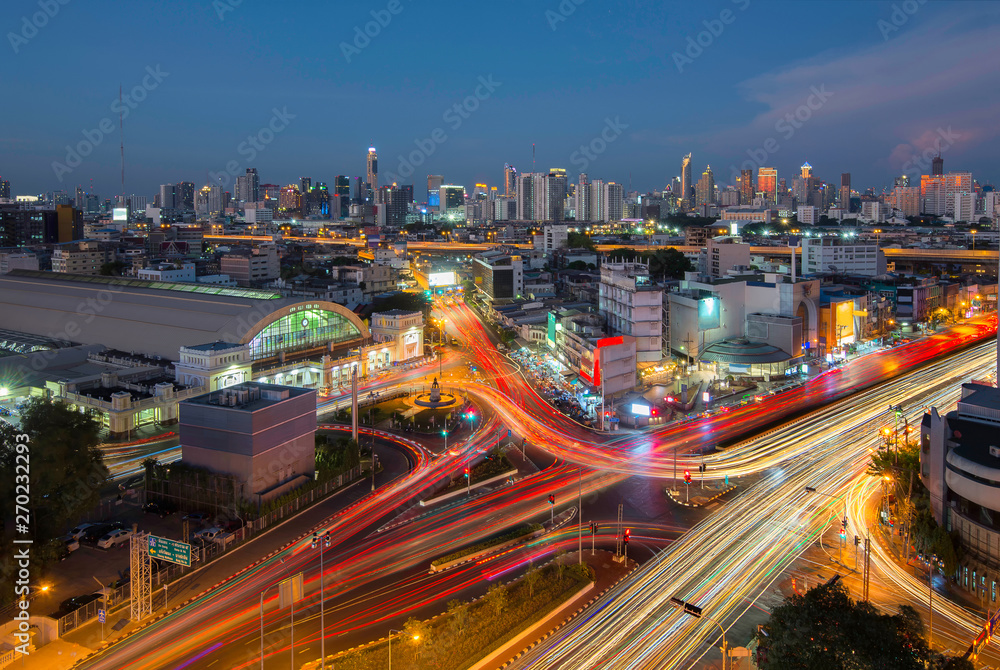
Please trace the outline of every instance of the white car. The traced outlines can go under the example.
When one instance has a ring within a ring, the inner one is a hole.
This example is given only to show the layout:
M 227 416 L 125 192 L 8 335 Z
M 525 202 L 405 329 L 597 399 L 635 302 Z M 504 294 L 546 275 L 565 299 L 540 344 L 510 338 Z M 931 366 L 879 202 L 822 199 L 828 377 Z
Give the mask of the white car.
M 87 529 L 95 525 L 96 524 L 90 523 L 82 523 L 69 531 L 68 536 L 74 539 L 79 540 L 85 533 Z
M 194 539 L 204 542 L 212 541 L 214 540 L 223 533 L 222 529 L 217 527 L 211 527 L 199 531 L 194 534 Z
M 127 542 L 132 535 L 132 531 L 128 529 L 116 529 L 106 534 L 98 541 L 97 546 L 100 548 L 106 549 L 114 547 Z

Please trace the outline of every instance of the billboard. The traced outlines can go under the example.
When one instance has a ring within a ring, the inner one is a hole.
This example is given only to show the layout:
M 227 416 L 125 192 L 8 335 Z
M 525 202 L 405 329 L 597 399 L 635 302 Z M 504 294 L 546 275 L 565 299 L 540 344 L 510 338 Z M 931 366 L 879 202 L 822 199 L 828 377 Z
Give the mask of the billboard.
M 631 404 L 631 412 L 635 415 L 647 416 L 647 417 L 651 415 L 651 411 L 649 406 L 640 404 Z
M 721 301 L 714 297 L 710 297 L 698 301 L 698 327 L 700 331 L 718 328 L 720 327 L 720 305 Z
M 452 286 L 457 284 L 455 273 L 452 271 L 447 272 L 431 273 L 428 276 L 428 287 L 447 286 Z
M 114 221 L 128 221 L 128 208 L 114 208 L 112 212 Z

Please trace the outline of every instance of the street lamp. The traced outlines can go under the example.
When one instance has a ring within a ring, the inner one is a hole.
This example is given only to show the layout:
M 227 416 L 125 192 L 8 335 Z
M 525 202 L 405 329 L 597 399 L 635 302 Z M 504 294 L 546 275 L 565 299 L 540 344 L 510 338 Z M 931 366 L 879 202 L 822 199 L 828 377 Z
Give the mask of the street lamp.
M 320 670 L 325 667 L 325 621 L 324 617 L 325 611 L 324 574 L 324 549 L 330 547 L 330 532 L 328 531 L 321 537 L 314 532 L 311 543 L 311 549 L 319 548 L 321 560 L 320 578 L 321 590 L 321 628 L 320 632 L 321 648 L 321 659 Z
M 722 643 L 723 665 L 722 670 L 726 670 L 726 661 L 728 650 L 726 638 L 726 631 L 718 621 L 713 618 L 704 615 L 701 608 L 691 603 L 687 602 L 673 596 L 670 600 L 673 605 L 687 614 L 695 618 L 704 618 L 718 626 L 722 634 Z
M 389 629 L 388 646 L 388 670 L 391 670 L 391 646 L 392 634 L 395 633 L 402 635 L 404 631 L 393 629 Z M 419 641 L 419 634 L 414 634 L 412 638 L 415 641 Z

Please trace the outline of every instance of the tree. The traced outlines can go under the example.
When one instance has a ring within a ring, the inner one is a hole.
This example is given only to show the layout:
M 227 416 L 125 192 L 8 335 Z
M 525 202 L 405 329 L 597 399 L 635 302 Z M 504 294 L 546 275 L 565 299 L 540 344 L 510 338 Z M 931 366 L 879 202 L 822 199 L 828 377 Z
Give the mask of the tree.
M 770 619 L 758 634 L 758 642 L 766 652 L 761 668 L 765 670 L 843 669 L 914 670 L 925 667 L 936 655 L 931 652 L 923 635 L 923 624 L 914 608 L 903 605 L 895 615 L 881 613 L 870 603 L 851 599 L 845 586 L 837 580 L 814 588 L 803 595 L 793 595 L 772 612 Z
M 374 301 L 371 308 L 372 313 L 384 312 L 397 309 L 404 311 L 414 312 L 419 311 L 423 312 L 426 320 L 432 306 L 430 301 L 423 293 L 403 292 L 396 292 L 384 297 L 379 298 Z
M 492 609 L 495 616 L 499 616 L 506 607 L 509 599 L 509 594 L 506 585 L 499 583 L 495 583 L 489 587 L 486 595 L 486 599 Z
M 121 261 L 114 261 L 102 264 L 99 270 L 99 274 L 103 276 L 122 276 L 123 271 L 128 267 L 127 264 Z
M 596 246 L 590 237 L 590 236 L 583 233 L 573 232 L 569 232 L 567 236 L 567 241 L 566 248 L 573 249 L 581 248 L 596 252 Z
M 533 597 L 534 590 L 540 578 L 540 574 L 536 566 L 531 565 L 528 570 L 524 575 L 525 583 L 528 589 L 529 598 Z
M 30 505 L 32 517 L 30 525 L 35 541 L 41 542 L 57 536 L 100 502 L 101 490 L 108 480 L 108 470 L 97 447 L 100 441 L 100 423 L 90 414 L 84 414 L 46 398 L 31 398 L 22 414 L 20 430 L 8 422 L 0 425 L 0 462 L 5 473 L 0 484 L 0 493 L 7 502 L 15 499 L 15 472 L 18 462 L 16 445 L 27 444 L 30 458 Z
M 574 270 L 579 270 L 584 271 L 588 269 L 588 265 L 585 261 L 579 260 L 571 262 L 567 265 L 567 269 Z
M 649 265 L 649 272 L 652 277 L 657 277 L 677 279 L 683 278 L 684 273 L 694 269 L 689 259 L 681 252 L 676 249 L 661 249 L 654 252 L 647 252 L 643 255 L 645 260 Z

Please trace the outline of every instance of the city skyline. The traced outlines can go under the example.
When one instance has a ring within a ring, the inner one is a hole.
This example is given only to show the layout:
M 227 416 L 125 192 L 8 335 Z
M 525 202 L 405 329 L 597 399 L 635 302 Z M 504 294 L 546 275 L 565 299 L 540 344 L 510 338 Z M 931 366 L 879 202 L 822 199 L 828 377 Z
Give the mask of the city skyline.
M 100 40 L 78 44 L 80 60 L 93 63 L 90 79 L 69 78 L 61 87 L 35 87 L 33 97 L 12 111 L 2 142 L 5 155 L 17 158 L 0 165 L 14 195 L 83 188 L 109 198 L 121 191 L 118 112 L 125 116 L 125 194 L 153 194 L 160 184 L 193 181 L 199 188 L 235 162 L 237 175 L 254 166 L 268 183 L 297 183 L 302 175 L 330 183 L 336 174 L 365 175 L 365 148 L 378 147 L 380 181 L 419 184 L 430 174 L 443 174 L 447 183 L 502 185 L 505 162 L 523 173 L 564 167 L 571 182 L 581 172 L 643 192 L 662 189 L 679 171 L 682 155 L 690 153 L 696 175 L 712 164 L 717 184 L 732 185 L 740 168 L 777 167 L 779 178 L 792 177 L 807 160 L 828 183 L 850 171 L 855 188 L 890 188 L 896 175 L 929 173 L 928 152 L 943 154 L 947 170 L 971 171 L 984 184 L 996 179 L 987 157 L 996 131 L 989 123 L 1000 97 L 988 83 L 997 47 L 998 9 L 982 3 L 916 4 L 909 13 L 894 3 L 811 4 L 730 2 L 711 8 L 673 6 L 665 17 L 652 2 L 630 9 L 582 4 L 527 5 L 494 17 L 477 7 L 483 30 L 436 46 L 421 36 L 435 29 L 432 15 L 411 11 L 403 0 L 380 7 L 338 11 L 307 3 L 300 8 L 328 18 L 321 47 L 309 42 L 317 28 L 287 19 L 270 23 L 265 9 L 248 5 L 177 3 L 156 14 L 162 33 L 124 32 L 115 45 L 134 55 L 118 61 Z M 8 20 L 13 86 L 24 88 L 53 75 L 58 48 L 113 11 L 101 2 L 92 16 L 81 16 L 70 3 L 39 27 L 33 25 L 34 4 L 23 4 L 24 17 Z M 113 10 L 124 25 L 141 25 L 147 17 L 141 4 Z M 191 47 L 180 54 L 163 41 L 171 29 L 187 31 Z M 523 70 L 533 61 L 547 61 L 559 77 Z M 794 32 L 797 22 L 823 16 L 823 28 Z M 209 82 L 193 75 L 207 67 L 231 74 Z M 65 147 L 94 146 L 77 164 Z M 755 67 L 752 74 L 735 67 L 751 50 Z M 765 30 L 783 35 L 780 44 L 758 40 Z M 507 42 L 512 36 L 532 47 L 512 53 Z M 587 45 L 601 40 L 601 59 L 588 57 Z M 261 40 L 253 26 L 267 23 L 271 39 Z M 641 92 L 635 104 L 620 104 Z

